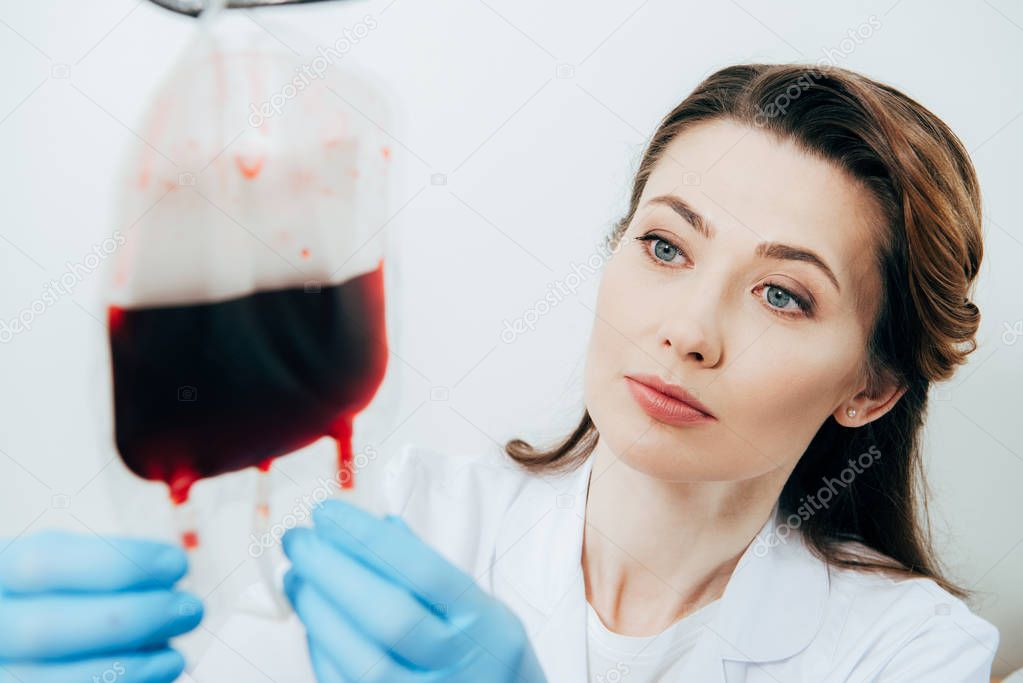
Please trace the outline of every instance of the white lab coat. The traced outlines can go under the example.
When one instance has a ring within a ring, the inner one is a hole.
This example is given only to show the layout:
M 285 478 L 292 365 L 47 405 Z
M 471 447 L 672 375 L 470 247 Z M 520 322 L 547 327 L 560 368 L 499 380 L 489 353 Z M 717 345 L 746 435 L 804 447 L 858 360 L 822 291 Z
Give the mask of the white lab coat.
M 946 683 L 987 683 L 1000 636 L 996 628 L 929 579 L 896 580 L 874 574 L 828 567 L 809 552 L 796 531 L 781 542 L 769 532 L 786 523 L 776 511 L 743 554 L 720 600 L 719 610 L 689 654 L 681 680 L 714 683 L 866 682 L 939 681 Z M 586 600 L 580 562 L 584 508 L 592 457 L 576 470 L 560 476 L 524 474 L 502 455 L 461 456 L 408 445 L 388 465 L 382 492 L 386 511 L 403 516 L 408 525 L 447 558 L 475 578 L 480 586 L 506 603 L 521 618 L 550 683 L 573 683 L 587 681 Z M 214 648 L 200 666 L 196 680 L 275 681 L 279 683 L 308 683 L 314 680 L 306 659 L 304 633 L 294 617 L 288 623 L 269 627 L 239 620 L 228 624 L 222 637 L 228 647 Z

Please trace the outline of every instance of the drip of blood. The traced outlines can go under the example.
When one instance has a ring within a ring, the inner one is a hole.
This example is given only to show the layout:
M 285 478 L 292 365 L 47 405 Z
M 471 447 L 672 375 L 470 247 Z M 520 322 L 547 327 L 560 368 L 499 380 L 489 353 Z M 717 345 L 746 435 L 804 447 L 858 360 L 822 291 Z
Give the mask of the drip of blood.
M 198 478 L 193 472 L 187 471 L 180 471 L 173 477 L 169 483 L 171 501 L 176 505 L 181 505 L 188 501 L 191 488 Z
M 261 517 L 266 519 L 269 515 L 269 505 L 265 497 L 265 489 L 260 489 L 264 491 L 264 492 L 257 504 L 257 514 Z M 270 457 L 260 462 L 257 466 L 261 477 L 270 471 L 274 458 Z
M 342 489 L 352 489 L 354 485 L 354 462 L 352 450 L 352 416 L 348 414 L 341 414 L 332 426 L 329 435 L 336 440 L 338 451 L 338 477 Z
M 199 540 L 197 532 L 193 530 L 182 532 L 181 539 L 182 546 L 187 550 L 193 550 L 197 548 L 199 544 Z
M 194 472 L 182 467 L 171 479 L 169 483 L 170 497 L 173 504 L 177 507 L 187 504 L 191 488 L 198 478 Z M 181 532 L 180 540 L 183 548 L 190 551 L 199 547 L 199 535 L 195 529 L 190 528 Z
M 240 155 L 236 155 L 235 160 L 238 167 L 244 177 L 251 180 L 257 177 L 261 171 L 265 161 L 265 157 L 259 157 L 254 160 L 249 160 L 245 159 Z

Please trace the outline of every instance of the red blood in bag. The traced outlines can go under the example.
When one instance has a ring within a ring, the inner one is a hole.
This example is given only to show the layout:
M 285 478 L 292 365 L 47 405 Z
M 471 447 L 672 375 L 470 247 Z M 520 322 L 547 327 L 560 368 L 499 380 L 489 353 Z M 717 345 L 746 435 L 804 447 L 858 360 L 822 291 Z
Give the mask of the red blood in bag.
M 351 460 L 351 419 L 370 402 L 382 382 L 388 358 L 384 311 L 383 262 L 376 269 L 335 285 L 262 291 L 215 303 L 132 308 L 109 308 L 117 448 L 127 467 L 143 478 L 167 482 L 177 503 L 187 500 L 189 488 L 196 480 L 252 466 L 268 467 L 271 459 L 298 449 L 325 435 L 338 439 L 339 453 Z

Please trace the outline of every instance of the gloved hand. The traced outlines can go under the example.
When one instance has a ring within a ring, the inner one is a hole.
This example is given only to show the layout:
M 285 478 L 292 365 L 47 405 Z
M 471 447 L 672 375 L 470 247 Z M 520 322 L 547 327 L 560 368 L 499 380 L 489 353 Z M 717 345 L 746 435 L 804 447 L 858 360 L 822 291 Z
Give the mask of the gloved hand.
M 202 618 L 202 604 L 195 596 L 171 588 L 187 571 L 187 558 L 179 547 L 151 541 L 90 536 L 51 531 L 13 539 L 0 539 L 0 682 L 53 683 L 104 681 L 123 683 L 163 683 L 175 680 L 185 667 L 182 656 L 168 646 L 168 639 L 193 629 Z
M 505 605 L 478 587 L 472 578 L 459 570 L 414 534 L 399 516 L 380 518 L 342 501 L 330 500 L 313 512 L 314 528 L 293 528 L 284 535 L 283 548 L 293 564 L 285 576 L 285 591 L 306 629 L 311 661 L 320 683 L 338 683 L 357 680 L 361 683 L 420 683 L 425 681 L 546 683 L 544 675 L 520 621 Z

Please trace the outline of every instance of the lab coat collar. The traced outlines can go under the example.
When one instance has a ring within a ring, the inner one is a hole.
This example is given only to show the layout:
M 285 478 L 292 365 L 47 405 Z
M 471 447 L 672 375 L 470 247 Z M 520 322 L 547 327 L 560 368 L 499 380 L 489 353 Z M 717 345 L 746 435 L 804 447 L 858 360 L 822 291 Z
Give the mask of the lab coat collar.
M 581 660 L 573 660 L 574 671 L 585 670 L 586 604 L 581 558 L 586 496 L 594 458 L 593 454 L 569 474 L 532 476 L 512 502 L 498 532 L 494 565 L 495 587 L 499 593 L 510 588 L 538 612 L 539 629 L 546 633 L 540 648 L 561 648 L 558 659 L 566 659 L 565 648 L 581 648 Z M 718 663 L 710 670 L 720 670 L 722 660 L 764 662 L 791 657 L 808 646 L 821 626 L 829 584 L 826 564 L 812 555 L 797 530 L 786 523 L 776 502 L 772 513 L 740 558 L 720 600 L 718 611 L 691 658 Z

